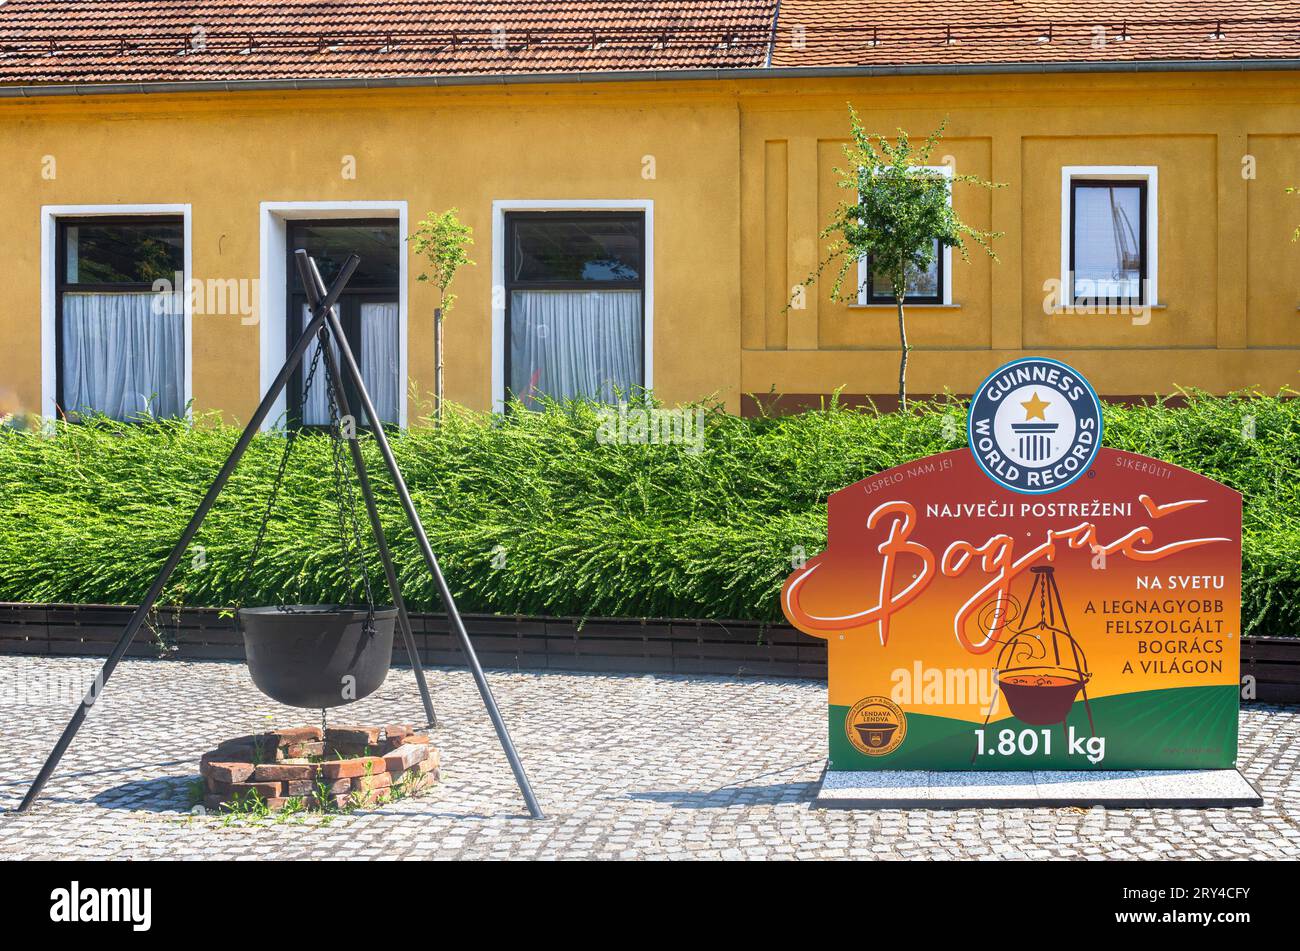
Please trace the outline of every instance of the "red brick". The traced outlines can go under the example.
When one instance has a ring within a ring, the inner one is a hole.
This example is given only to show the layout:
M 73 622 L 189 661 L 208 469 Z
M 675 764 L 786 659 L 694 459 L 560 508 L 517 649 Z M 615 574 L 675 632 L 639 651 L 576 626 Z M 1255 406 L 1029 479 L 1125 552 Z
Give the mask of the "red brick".
M 284 746 L 284 759 L 294 759 L 323 756 L 325 749 L 324 742 L 314 741 L 316 742 L 291 743 Z
M 254 768 L 251 763 L 242 762 L 223 762 L 208 760 L 206 757 L 200 761 L 200 773 L 204 778 L 225 783 L 240 783 L 246 781 L 252 775 Z
M 256 752 L 251 742 L 246 744 L 240 743 L 223 743 L 210 752 L 203 754 L 200 761 L 211 760 L 221 762 L 252 762 Z
M 405 744 L 392 752 L 384 755 L 385 769 L 400 771 L 406 769 L 427 758 L 429 751 L 429 747 L 420 745 Z
M 406 795 L 412 795 L 424 788 L 432 781 L 433 774 L 422 773 L 415 767 L 402 774 L 401 786 Z
M 355 759 L 333 760 L 320 764 L 320 775 L 327 779 L 351 778 L 370 773 L 384 772 L 386 768 L 385 761 L 377 757 L 360 757 Z
M 423 745 L 427 745 L 431 742 L 429 736 L 424 734 L 410 734 L 404 738 L 404 743 L 408 744 Z
M 277 782 L 250 783 L 246 782 L 228 783 L 218 782 L 208 778 L 207 787 L 210 792 L 227 797 L 237 795 L 242 797 L 255 792 L 262 799 L 282 796 L 282 785 Z
M 386 786 L 356 790 L 350 794 L 349 802 L 362 806 L 372 806 L 381 805 L 391 801 L 391 788 Z
M 326 805 L 339 810 L 345 809 L 350 804 L 350 796 L 346 794 L 339 794 L 326 796 Z M 321 808 L 320 799 L 314 796 L 307 801 L 310 808 Z
M 438 749 L 434 748 L 430 748 L 428 757 L 417 764 L 416 768 L 419 772 L 424 773 L 437 770 L 440 765 L 440 753 Z
M 356 777 L 352 781 L 352 788 L 353 792 L 383 789 L 390 786 L 392 776 L 387 772 L 378 772 L 368 775 Z
M 421 772 L 418 767 L 409 770 L 403 774 L 401 782 L 403 790 L 407 795 L 414 795 L 428 787 L 437 780 L 437 771 Z
M 259 765 L 253 771 L 252 782 L 271 782 L 293 780 L 314 780 L 318 772 L 318 766 L 314 764 L 297 764 L 276 763 Z
M 400 739 L 405 737 L 413 732 L 413 728 L 409 725 L 393 724 L 384 727 L 385 736 L 389 739 Z
M 227 750 L 240 755 L 230 755 L 228 759 L 235 759 L 259 762 L 271 762 L 279 758 L 280 738 L 275 733 L 243 736 L 224 742 L 217 747 L 218 751 Z
M 323 737 L 321 727 L 300 727 L 298 728 L 291 728 L 274 731 L 274 735 L 278 737 L 279 744 L 284 745 L 322 741 Z
M 284 793 L 287 796 L 305 797 L 314 795 L 317 791 L 317 784 L 311 780 L 288 780 L 283 783 Z
M 324 739 L 327 745 L 336 747 L 340 744 L 347 745 L 378 745 L 380 727 L 340 727 L 328 729 L 325 733 Z

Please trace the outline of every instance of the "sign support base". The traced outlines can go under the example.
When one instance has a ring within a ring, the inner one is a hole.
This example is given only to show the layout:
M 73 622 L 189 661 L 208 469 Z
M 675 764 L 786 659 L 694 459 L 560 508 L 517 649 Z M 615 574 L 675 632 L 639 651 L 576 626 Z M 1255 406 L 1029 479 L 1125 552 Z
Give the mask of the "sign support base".
M 1137 808 L 1225 808 L 1262 806 L 1262 792 L 1237 769 L 1188 770 L 1030 771 L 932 771 L 920 770 L 836 771 L 824 770 L 812 807 L 828 809 L 912 809 L 1104 807 L 1110 809 Z

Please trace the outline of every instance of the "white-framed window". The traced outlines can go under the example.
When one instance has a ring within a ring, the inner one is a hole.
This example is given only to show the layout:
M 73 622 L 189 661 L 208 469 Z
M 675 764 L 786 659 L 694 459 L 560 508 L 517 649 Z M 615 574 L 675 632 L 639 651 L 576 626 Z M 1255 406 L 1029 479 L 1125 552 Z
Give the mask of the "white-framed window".
M 340 316 L 373 402 L 384 423 L 407 427 L 408 345 L 407 262 L 407 201 L 332 201 L 261 202 L 260 348 L 261 352 L 261 395 L 265 393 L 284 363 L 290 342 L 300 332 L 304 306 L 291 258 L 294 247 L 303 247 L 316 257 L 327 284 L 346 255 L 356 251 L 362 258 L 362 267 L 349 283 L 346 298 L 340 305 Z M 325 421 L 325 391 L 316 385 L 322 377 L 319 371 L 310 392 L 303 393 L 304 377 L 301 368 L 280 396 L 263 426 L 268 429 L 287 424 L 319 425 Z M 315 355 L 315 344 L 309 346 L 303 366 Z M 291 311 L 297 319 L 290 324 Z
M 906 300 L 910 304 L 927 304 L 948 306 L 952 304 L 952 247 L 940 246 L 936 238 L 936 252 L 930 266 L 924 271 L 913 269 L 908 278 Z M 857 301 L 859 305 L 895 305 L 896 299 L 890 279 L 874 271 L 868 256 L 858 260 L 858 290 Z M 912 170 L 923 170 L 951 179 L 953 167 L 946 165 L 934 166 L 915 166 Z M 951 206 L 952 195 L 951 180 L 948 189 L 948 201 Z
M 192 303 L 185 289 L 190 271 L 190 206 L 186 204 L 126 205 L 70 205 L 42 207 L 42 413 L 72 419 L 96 412 L 124 422 L 145 417 L 177 417 L 186 415 L 191 397 Z
M 507 398 L 518 398 L 527 406 L 544 398 L 614 400 L 653 386 L 653 201 L 647 200 L 498 200 L 493 202 L 493 280 L 492 385 L 494 410 L 503 411 Z
M 1155 305 L 1158 301 L 1158 169 L 1154 166 L 1066 166 L 1062 168 L 1061 252 L 1062 296 L 1065 305 Z

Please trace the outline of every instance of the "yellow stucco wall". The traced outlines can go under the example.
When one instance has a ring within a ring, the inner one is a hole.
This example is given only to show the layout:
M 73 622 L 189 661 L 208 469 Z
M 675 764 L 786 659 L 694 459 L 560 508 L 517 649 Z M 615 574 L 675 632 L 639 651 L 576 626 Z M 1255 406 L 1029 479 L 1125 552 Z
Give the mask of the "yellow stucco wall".
M 840 194 L 833 181 L 850 100 L 873 130 L 927 132 L 948 116 L 943 146 L 961 170 L 1009 184 L 994 192 L 958 189 L 956 207 L 974 226 L 1003 231 L 996 264 L 977 251 L 967 263 L 954 258 L 953 306 L 912 310 L 912 390 L 969 392 L 995 365 L 1026 352 L 1046 353 L 1077 365 L 1107 394 L 1151 393 L 1189 385 L 1215 390 L 1300 385 L 1300 249 L 1289 237 L 1300 218 L 1300 198 L 1283 190 L 1300 179 L 1300 77 L 1289 72 L 1075 76 L 828 79 L 63 98 L 0 101 L 0 159 L 8 179 L 0 195 L 0 254 L 8 277 L 0 321 L 0 396 L 29 410 L 41 406 L 41 207 L 48 205 L 183 203 L 191 205 L 193 278 L 252 279 L 260 277 L 260 202 L 406 201 L 412 222 L 428 210 L 455 206 L 476 232 L 475 267 L 462 273 L 458 307 L 447 327 L 447 396 L 480 409 L 491 405 L 492 201 L 510 199 L 648 199 L 654 201 L 654 383 L 668 403 L 714 395 L 736 410 L 743 392 L 889 393 L 897 368 L 893 309 L 837 305 L 820 286 L 802 311 L 781 311 L 790 288 L 811 270 L 825 245 L 816 238 Z M 1146 326 L 1121 317 L 1044 314 L 1043 281 L 1059 276 L 1061 165 L 1158 165 L 1160 304 Z M 259 329 L 235 316 L 197 315 L 193 327 L 193 390 L 196 406 L 245 419 L 259 396 Z M 412 258 L 408 286 L 409 372 L 417 393 L 432 388 L 432 293 Z M 356 179 L 341 174 L 348 155 L 356 157 Z M 1254 156 L 1253 179 L 1241 175 L 1246 155 Z
M 742 106 L 743 260 L 743 392 L 825 393 L 843 385 L 848 393 L 890 394 L 897 372 L 897 328 L 893 307 L 861 307 L 832 302 L 825 286 L 809 299 L 807 309 L 780 314 L 781 301 L 819 254 L 813 238 L 838 198 L 833 168 L 842 158 L 845 101 L 853 102 L 868 129 L 888 134 L 898 127 L 923 135 L 948 117 L 947 133 L 938 154 L 952 156 L 958 170 L 1007 184 L 991 192 L 957 186 L 955 208 L 973 226 L 1005 232 L 995 243 L 997 263 L 974 248 L 968 261 L 953 257 L 953 306 L 909 309 L 912 392 L 970 392 L 996 365 L 1030 352 L 1053 356 L 1079 366 L 1106 395 L 1151 394 L 1190 385 L 1218 392 L 1251 386 L 1300 388 L 1300 247 L 1289 239 L 1300 218 L 1300 196 L 1287 196 L 1285 186 L 1300 183 L 1300 82 L 1293 73 L 929 78 L 804 82 L 744 97 Z M 1061 277 L 1061 168 L 1068 165 L 1154 166 L 1158 167 L 1159 301 L 1145 324 L 1129 316 L 1048 313 L 1044 282 Z

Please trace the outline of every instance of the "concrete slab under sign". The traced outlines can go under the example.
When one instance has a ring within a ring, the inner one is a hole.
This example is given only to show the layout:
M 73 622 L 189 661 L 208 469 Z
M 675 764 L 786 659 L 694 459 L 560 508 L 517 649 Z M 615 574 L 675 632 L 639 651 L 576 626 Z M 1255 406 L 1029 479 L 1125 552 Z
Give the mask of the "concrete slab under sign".
M 1066 771 L 825 771 L 813 805 L 818 808 L 867 809 L 937 809 L 1015 807 L 1198 808 L 1254 807 L 1264 804 L 1259 790 L 1236 769 L 1210 770 Z

